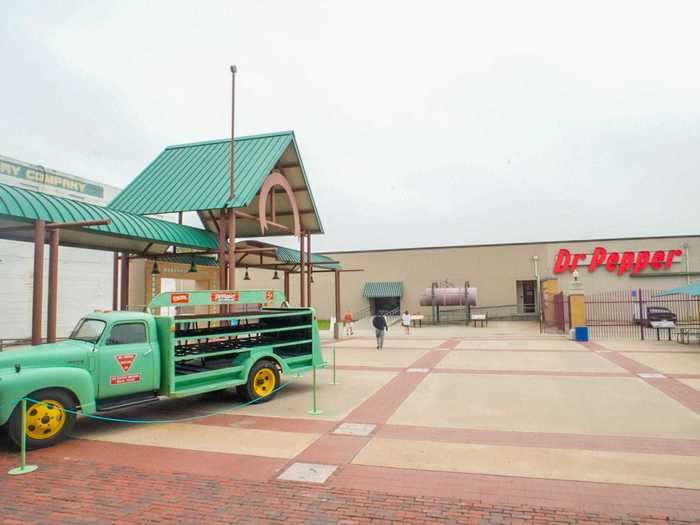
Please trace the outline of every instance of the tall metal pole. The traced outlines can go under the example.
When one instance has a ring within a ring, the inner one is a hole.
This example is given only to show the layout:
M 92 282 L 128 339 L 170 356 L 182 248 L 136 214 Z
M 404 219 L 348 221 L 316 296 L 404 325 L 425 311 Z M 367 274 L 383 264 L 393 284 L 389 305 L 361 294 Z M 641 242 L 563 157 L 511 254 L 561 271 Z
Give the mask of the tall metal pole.
M 305 245 L 304 238 L 305 234 L 302 230 L 300 237 L 300 276 L 300 306 L 303 307 L 306 305 L 305 296 L 306 298 L 305 279 L 304 281 L 305 271 L 304 246 Z
M 229 66 L 232 74 L 232 89 L 231 94 L 232 98 L 231 113 L 231 133 L 230 156 L 230 198 L 232 201 L 235 195 L 234 190 L 234 161 L 235 155 L 234 148 L 235 126 L 235 82 L 237 69 L 235 65 Z
M 33 286 L 32 321 L 32 345 L 37 345 L 41 344 L 42 327 L 43 287 L 44 253 L 45 231 L 45 221 L 41 220 L 36 220 L 34 230 L 34 263 Z
M 223 290 L 226 289 L 226 259 L 225 255 L 226 251 L 226 232 L 227 226 L 223 208 L 220 212 L 218 223 L 219 229 L 219 236 L 218 240 L 219 246 L 218 252 L 219 272 L 219 289 Z
M 232 290 L 236 290 L 236 279 L 235 272 L 236 268 L 235 261 L 236 226 L 236 219 L 234 210 L 230 209 L 228 213 L 228 234 L 229 238 L 228 257 L 228 288 Z
M 47 324 L 47 342 L 50 343 L 56 342 L 57 322 L 57 304 L 58 282 L 58 263 L 60 230 L 57 228 L 50 231 L 49 237 L 50 241 L 49 267 L 48 286 L 48 301 Z
M 112 310 L 116 312 L 119 308 L 119 253 L 114 251 L 113 270 L 113 282 L 112 305 Z

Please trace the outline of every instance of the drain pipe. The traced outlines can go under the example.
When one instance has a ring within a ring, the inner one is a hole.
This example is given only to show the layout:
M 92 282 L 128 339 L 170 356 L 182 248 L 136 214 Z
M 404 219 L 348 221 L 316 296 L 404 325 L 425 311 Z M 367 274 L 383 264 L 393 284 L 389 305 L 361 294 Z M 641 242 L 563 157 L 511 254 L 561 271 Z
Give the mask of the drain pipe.
M 541 295 L 541 284 L 539 271 L 538 264 L 539 257 L 535 254 L 532 258 L 534 265 L 534 271 L 536 279 L 536 297 L 535 299 L 538 315 L 541 311 L 540 297 Z

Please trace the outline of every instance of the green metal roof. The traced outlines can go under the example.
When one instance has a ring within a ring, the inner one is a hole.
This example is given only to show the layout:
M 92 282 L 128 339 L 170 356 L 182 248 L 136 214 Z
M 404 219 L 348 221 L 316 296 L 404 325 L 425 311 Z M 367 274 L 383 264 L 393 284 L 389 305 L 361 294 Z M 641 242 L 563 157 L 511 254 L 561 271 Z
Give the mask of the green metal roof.
M 230 139 L 201 142 L 166 147 L 135 179 L 110 202 L 109 208 L 139 214 L 149 214 L 247 207 L 259 191 L 264 181 L 286 153 L 294 158 L 294 167 L 300 171 L 299 179 L 308 190 L 308 185 L 293 131 L 275 133 L 236 138 L 234 142 L 235 148 L 235 199 L 229 201 L 230 181 Z M 309 200 L 318 224 L 317 229 L 322 231 L 312 196 L 309 189 Z
M 363 291 L 363 296 L 367 298 L 402 297 L 402 282 L 366 282 Z
M 276 252 L 277 258 L 281 261 L 296 264 L 300 262 L 300 251 L 284 247 L 276 247 Z M 329 269 L 342 269 L 341 265 L 330 258 L 322 255 L 311 253 L 311 262 L 313 266 Z
M 63 222 L 111 219 L 111 223 L 104 226 L 93 226 L 76 229 L 67 229 L 62 232 L 61 242 L 65 244 L 109 250 L 141 251 L 148 245 L 156 245 L 164 250 L 169 245 L 198 249 L 215 249 L 218 245 L 217 236 L 208 231 L 157 219 L 145 217 L 74 200 L 16 187 L 0 184 L 0 222 L 14 224 L 42 219 L 48 222 Z M 18 238 L 12 231 L 7 231 L 6 238 Z

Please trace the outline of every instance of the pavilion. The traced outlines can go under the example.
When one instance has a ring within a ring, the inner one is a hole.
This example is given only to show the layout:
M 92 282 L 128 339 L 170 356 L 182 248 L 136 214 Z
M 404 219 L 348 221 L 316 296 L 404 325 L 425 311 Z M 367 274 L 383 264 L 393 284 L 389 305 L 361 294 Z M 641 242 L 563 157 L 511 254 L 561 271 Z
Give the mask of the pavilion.
M 311 305 L 311 272 L 335 272 L 336 318 L 340 317 L 340 272 L 345 271 L 337 262 L 311 252 L 311 235 L 324 233 L 293 131 L 231 139 L 167 146 L 108 206 L 104 207 L 0 184 L 0 238 L 35 242 L 32 320 L 32 344 L 40 344 L 42 340 L 44 243 L 50 243 L 48 289 L 47 342 L 56 341 L 56 312 L 58 296 L 57 270 L 59 245 L 114 251 L 113 309 L 128 309 L 129 261 L 137 258 L 218 266 L 218 288 L 236 289 L 236 269 L 245 260 L 246 265 L 283 272 L 285 277 L 285 295 L 289 296 L 289 274 L 299 274 L 300 306 Z M 245 238 L 293 235 L 298 238 L 299 251 Z M 184 212 L 196 212 L 205 228 L 196 228 L 182 224 Z M 150 216 L 161 213 L 178 213 L 179 224 Z

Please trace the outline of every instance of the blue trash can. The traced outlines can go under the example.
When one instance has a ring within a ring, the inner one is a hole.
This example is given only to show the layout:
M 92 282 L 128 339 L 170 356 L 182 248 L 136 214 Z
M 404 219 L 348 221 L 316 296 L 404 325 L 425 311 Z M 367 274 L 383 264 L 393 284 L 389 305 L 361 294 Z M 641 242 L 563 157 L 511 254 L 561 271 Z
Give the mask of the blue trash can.
M 589 332 L 588 327 L 584 326 L 580 327 L 576 327 L 575 330 L 575 340 L 578 342 L 588 342 L 589 340 Z

